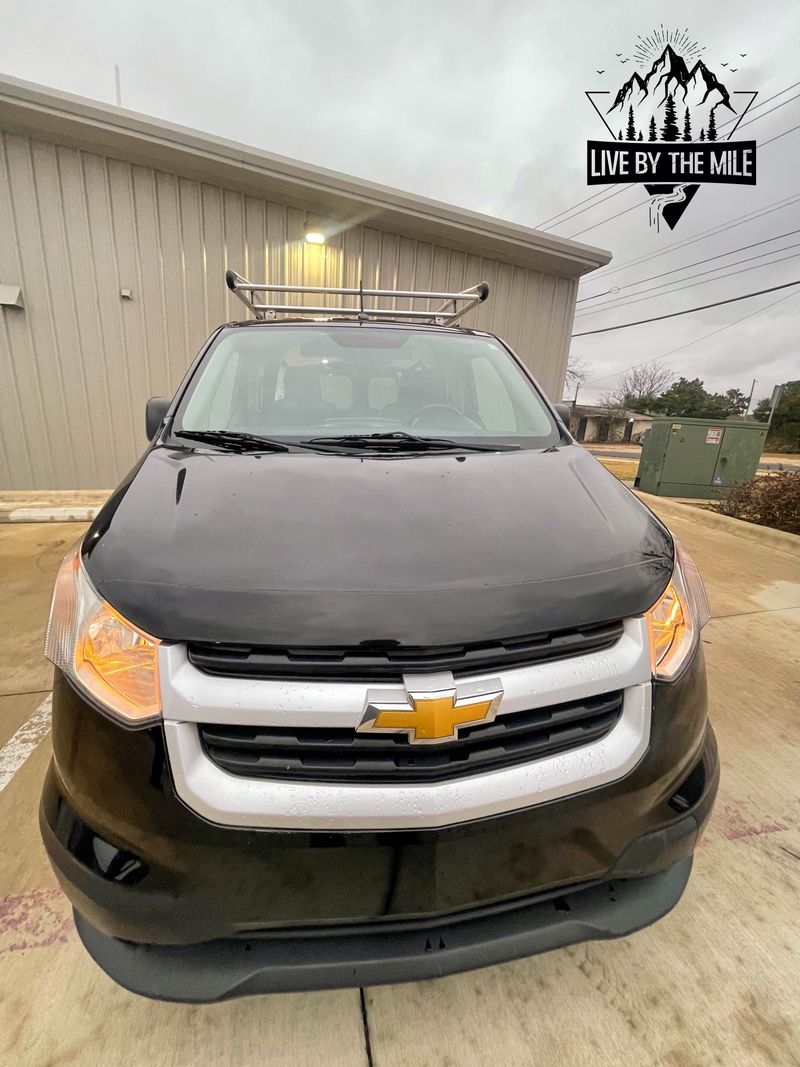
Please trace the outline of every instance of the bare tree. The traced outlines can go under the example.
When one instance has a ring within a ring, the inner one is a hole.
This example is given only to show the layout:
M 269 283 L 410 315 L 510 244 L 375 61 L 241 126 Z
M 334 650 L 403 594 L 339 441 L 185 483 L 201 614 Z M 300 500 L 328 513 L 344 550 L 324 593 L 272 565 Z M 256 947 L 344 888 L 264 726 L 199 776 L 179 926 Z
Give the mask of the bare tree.
M 586 360 L 572 352 L 569 357 L 565 375 L 565 380 L 563 393 L 565 401 L 571 402 L 574 410 L 580 388 L 587 378 L 589 373 L 590 365 Z
M 577 385 L 581 385 L 586 379 L 590 370 L 590 364 L 583 358 L 574 354 L 570 354 L 568 361 L 565 377 L 565 382 L 567 386 L 573 387 Z
M 655 400 L 675 379 L 674 371 L 659 362 L 650 362 L 643 365 L 632 367 L 620 374 L 614 387 L 601 397 L 599 403 L 615 412 L 621 412 L 626 410 L 647 411 Z

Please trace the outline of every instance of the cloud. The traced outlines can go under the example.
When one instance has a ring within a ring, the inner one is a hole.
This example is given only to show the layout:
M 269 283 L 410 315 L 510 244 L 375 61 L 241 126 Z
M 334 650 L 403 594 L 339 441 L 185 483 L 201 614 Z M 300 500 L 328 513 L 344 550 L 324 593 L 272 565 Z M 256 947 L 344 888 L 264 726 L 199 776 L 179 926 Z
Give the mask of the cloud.
M 585 141 L 603 132 L 583 90 L 617 88 L 633 65 L 622 66 L 615 53 L 629 55 L 637 37 L 665 20 L 664 5 L 650 0 L 634 5 L 496 0 L 491 6 L 446 0 L 377 4 L 372 0 L 308 0 L 295 4 L 161 0 L 80 0 L 68 5 L 44 0 L 16 8 L 0 39 L 0 68 L 13 75 L 113 102 L 115 62 L 121 66 L 124 104 L 133 109 L 348 173 L 534 226 L 592 194 L 585 184 Z M 635 188 L 553 227 L 553 232 L 613 250 L 616 263 L 669 248 L 711 226 L 734 223 L 745 214 L 794 193 L 800 161 L 800 130 L 760 150 L 758 187 L 701 189 L 674 232 L 657 235 L 648 227 L 646 197 Z M 732 55 L 749 54 L 726 84 L 732 90 L 759 89 L 762 100 L 795 81 L 800 7 L 789 0 L 773 0 L 769 15 L 745 0 L 701 6 L 683 1 L 670 8 L 670 17 L 705 45 L 704 59 L 713 70 Z M 754 375 L 765 395 L 776 381 L 800 376 L 794 344 L 799 296 L 668 358 L 677 371 L 703 377 L 710 388 L 747 387 Z M 579 339 L 574 344 L 599 378 L 693 340 L 771 301 L 767 297 L 649 326 Z M 647 317 L 800 277 L 800 258 L 594 315 L 580 317 L 581 328 Z M 612 276 L 585 279 L 580 295 L 623 283 L 800 227 L 798 204 Z M 793 102 L 747 130 L 763 141 L 800 122 L 800 102 Z

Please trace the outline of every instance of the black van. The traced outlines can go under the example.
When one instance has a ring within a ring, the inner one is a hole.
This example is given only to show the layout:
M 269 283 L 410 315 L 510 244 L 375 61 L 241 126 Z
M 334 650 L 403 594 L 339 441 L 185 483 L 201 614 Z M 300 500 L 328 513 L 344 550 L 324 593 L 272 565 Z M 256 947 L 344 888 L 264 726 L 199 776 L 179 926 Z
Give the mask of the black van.
M 658 519 L 574 440 L 521 361 L 495 335 L 459 326 L 460 314 L 488 294 L 485 284 L 460 294 L 398 294 L 426 310 L 365 310 L 380 291 L 358 290 L 352 307 L 273 310 L 258 287 L 229 271 L 228 284 L 256 314 L 256 320 L 223 325 L 210 337 L 172 400 L 153 399 L 147 409 L 149 448 L 60 567 L 45 650 L 54 665 L 53 750 L 39 814 L 44 842 L 86 948 L 105 971 L 131 991 L 170 1000 L 205 1001 L 268 991 L 366 985 L 430 977 L 517 958 L 589 938 L 623 937 L 663 916 L 679 900 L 716 793 L 719 774 L 699 634 L 709 612 L 698 570 Z

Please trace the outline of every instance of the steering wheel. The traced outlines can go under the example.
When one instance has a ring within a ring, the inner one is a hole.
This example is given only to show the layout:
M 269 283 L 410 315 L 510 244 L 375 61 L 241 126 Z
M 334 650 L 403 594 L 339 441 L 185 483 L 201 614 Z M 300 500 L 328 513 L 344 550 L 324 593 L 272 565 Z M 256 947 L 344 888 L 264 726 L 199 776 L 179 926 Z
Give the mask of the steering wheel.
M 452 405 L 443 403 L 432 403 L 423 406 L 416 412 L 410 420 L 410 426 L 415 429 L 422 428 L 426 425 L 430 428 L 446 431 L 464 429 L 481 429 L 480 424 L 465 415 Z

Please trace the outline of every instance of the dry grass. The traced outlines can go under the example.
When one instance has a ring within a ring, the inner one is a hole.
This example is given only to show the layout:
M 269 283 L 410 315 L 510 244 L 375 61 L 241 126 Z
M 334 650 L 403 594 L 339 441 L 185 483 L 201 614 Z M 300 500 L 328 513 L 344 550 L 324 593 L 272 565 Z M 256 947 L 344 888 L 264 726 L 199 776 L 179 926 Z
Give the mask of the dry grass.
M 613 474 L 619 479 L 623 481 L 634 481 L 638 467 L 638 461 L 626 460 L 619 460 L 597 456 L 597 460 L 601 463 Z

